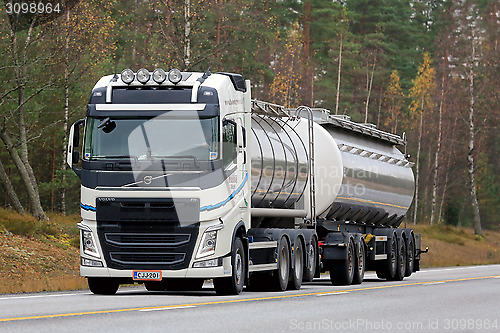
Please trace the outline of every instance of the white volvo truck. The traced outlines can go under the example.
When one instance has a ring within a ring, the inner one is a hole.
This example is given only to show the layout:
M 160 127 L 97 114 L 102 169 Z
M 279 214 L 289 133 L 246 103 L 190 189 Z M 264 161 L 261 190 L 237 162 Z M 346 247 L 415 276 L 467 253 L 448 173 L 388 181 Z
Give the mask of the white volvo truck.
M 67 162 L 81 179 L 81 275 L 87 277 L 90 290 L 97 294 L 114 294 L 121 283 L 143 283 L 149 291 L 201 289 L 205 279 L 212 279 L 217 294 L 239 294 L 246 284 L 248 289 L 273 290 L 299 289 L 303 281 L 310 281 L 324 271 L 329 271 L 332 284 L 360 284 L 366 269 L 374 269 L 379 277 L 390 280 L 401 280 L 418 269 L 421 251 L 420 236 L 408 228 L 399 227 L 413 199 L 414 187 L 412 164 L 396 147 L 406 145 L 404 138 L 377 129 L 370 125 L 351 122 L 348 116 L 331 116 L 328 110 L 303 107 L 291 109 L 251 99 L 250 83 L 235 73 L 204 73 L 140 69 L 137 73 L 127 69 L 121 73 L 100 78 L 92 91 L 85 118 L 76 122 L 70 129 Z

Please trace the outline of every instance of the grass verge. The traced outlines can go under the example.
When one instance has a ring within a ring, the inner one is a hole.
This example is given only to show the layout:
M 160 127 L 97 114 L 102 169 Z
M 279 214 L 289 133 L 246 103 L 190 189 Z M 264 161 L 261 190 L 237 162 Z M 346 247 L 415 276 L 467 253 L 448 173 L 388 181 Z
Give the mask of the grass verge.
M 65 216 L 57 214 L 49 214 L 50 222 L 40 223 L 30 216 L 24 216 L 10 210 L 0 208 L 0 293 L 11 293 L 45 291 L 70 290 L 87 288 L 86 280 L 79 276 L 79 234 L 76 224 L 80 219 L 79 215 Z M 421 267 L 463 266 L 467 265 L 500 264 L 500 232 L 486 231 L 484 239 L 477 240 L 472 229 L 454 227 L 443 225 L 430 226 L 426 225 L 416 225 L 415 232 L 422 234 L 422 246 L 430 248 L 429 254 L 422 254 Z

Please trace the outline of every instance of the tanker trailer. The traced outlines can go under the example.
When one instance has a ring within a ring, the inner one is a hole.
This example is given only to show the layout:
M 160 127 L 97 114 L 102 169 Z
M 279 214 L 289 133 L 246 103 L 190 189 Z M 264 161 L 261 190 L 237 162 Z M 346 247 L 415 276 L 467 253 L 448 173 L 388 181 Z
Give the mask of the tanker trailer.
M 331 283 L 342 284 L 361 283 L 366 269 L 375 269 L 379 277 L 391 280 L 401 280 L 417 269 L 420 258 L 420 235 L 415 235 L 411 229 L 399 227 L 413 199 L 415 182 L 411 168 L 413 164 L 395 146 L 405 146 L 406 142 L 400 137 L 377 129 L 370 125 L 354 123 L 347 116 L 332 116 L 327 109 L 314 109 L 288 110 L 253 101 L 251 158 L 252 162 L 252 227 L 257 229 L 266 228 L 316 228 L 319 247 L 311 246 L 308 251 L 310 261 L 319 251 L 319 267 L 324 271 L 330 271 Z M 313 277 L 309 271 L 305 276 L 307 281 Z M 276 110 L 282 111 L 280 118 Z M 305 210 L 300 217 L 300 209 Z

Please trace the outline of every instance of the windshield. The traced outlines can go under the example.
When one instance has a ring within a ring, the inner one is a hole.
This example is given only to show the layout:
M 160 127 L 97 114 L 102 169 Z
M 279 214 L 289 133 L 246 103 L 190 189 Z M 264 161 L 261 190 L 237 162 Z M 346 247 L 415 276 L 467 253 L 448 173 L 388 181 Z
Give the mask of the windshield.
M 96 118 L 88 117 L 87 121 L 85 139 L 84 158 L 88 160 L 116 159 L 153 160 L 188 158 L 200 161 L 209 161 L 219 158 L 219 117 L 201 118 L 193 117 L 189 118 L 167 117 L 143 118 Z

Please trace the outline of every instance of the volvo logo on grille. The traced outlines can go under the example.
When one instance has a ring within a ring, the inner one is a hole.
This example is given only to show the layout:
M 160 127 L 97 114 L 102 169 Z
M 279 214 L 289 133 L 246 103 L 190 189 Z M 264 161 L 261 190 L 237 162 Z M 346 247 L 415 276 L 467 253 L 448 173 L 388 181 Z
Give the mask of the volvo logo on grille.
M 111 197 L 101 197 L 96 199 L 102 202 L 106 202 L 115 201 L 115 198 Z
M 144 179 L 144 183 L 147 185 L 151 184 L 152 180 L 152 176 L 145 176 Z

